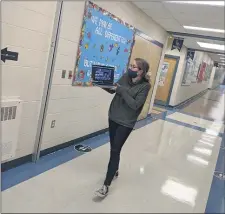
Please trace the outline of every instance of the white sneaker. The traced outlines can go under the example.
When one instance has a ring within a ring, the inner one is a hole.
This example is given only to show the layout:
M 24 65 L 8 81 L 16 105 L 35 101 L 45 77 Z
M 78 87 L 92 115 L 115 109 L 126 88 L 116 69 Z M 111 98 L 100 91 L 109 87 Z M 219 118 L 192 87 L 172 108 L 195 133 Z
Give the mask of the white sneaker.
M 102 198 L 106 197 L 108 195 L 109 187 L 105 185 L 103 185 L 100 189 L 95 192 L 95 195 Z

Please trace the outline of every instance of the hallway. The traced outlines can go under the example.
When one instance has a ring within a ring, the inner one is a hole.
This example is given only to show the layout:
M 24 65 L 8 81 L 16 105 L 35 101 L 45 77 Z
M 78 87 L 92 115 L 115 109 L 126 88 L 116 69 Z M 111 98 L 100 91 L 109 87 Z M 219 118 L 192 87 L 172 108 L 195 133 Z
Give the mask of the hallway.
M 90 153 L 82 154 L 70 147 L 47 156 L 42 157 L 37 164 L 29 163 L 2 173 L 2 213 L 11 213 L 16 212 L 25 213 L 32 212 L 83 213 L 87 212 L 96 213 L 106 212 L 143 213 L 157 212 L 184 213 L 224 212 L 224 181 L 220 176 L 220 172 L 224 172 L 225 145 L 224 138 L 224 120 L 225 86 L 216 89 L 209 91 L 193 102 L 178 110 L 169 110 L 163 111 L 137 124 L 137 128 L 132 134 L 126 143 L 121 157 L 120 176 L 112 185 L 108 197 L 103 200 L 94 197 L 94 192 L 103 182 L 109 155 L 108 133 L 93 138 L 83 142 L 84 145 L 88 145 L 93 149 Z

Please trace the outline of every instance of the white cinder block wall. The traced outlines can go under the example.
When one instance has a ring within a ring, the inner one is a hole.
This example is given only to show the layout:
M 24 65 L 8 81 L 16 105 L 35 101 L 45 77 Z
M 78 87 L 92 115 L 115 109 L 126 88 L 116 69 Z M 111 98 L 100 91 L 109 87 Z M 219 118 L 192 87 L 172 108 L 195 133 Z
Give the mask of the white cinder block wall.
M 69 70 L 74 71 L 82 21 L 85 2 L 81 1 L 64 1 L 63 4 L 62 19 L 59 36 L 59 40 L 54 71 L 49 102 L 46 119 L 44 126 L 41 150 L 61 144 L 67 141 L 72 140 L 103 129 L 107 128 L 108 110 L 112 97 L 113 96 L 98 88 L 72 87 L 72 79 L 68 79 L 68 74 Z M 168 35 L 165 30 L 164 30 L 151 19 L 130 2 L 122 2 L 98 1 L 95 3 L 142 31 L 149 36 L 164 44 Z M 66 79 L 61 78 L 62 70 L 66 70 Z M 51 128 L 51 123 L 54 119 L 56 121 L 55 128 Z
M 208 86 L 209 89 L 213 89 L 215 86 L 216 85 L 217 86 L 216 82 L 217 84 L 217 80 L 213 79 L 215 78 L 215 75 L 216 67 L 213 67 L 212 72 L 210 78 L 210 80 Z
M 208 88 L 213 90 L 214 89 L 219 86 L 219 85 L 223 83 L 225 72 L 223 68 L 221 68 L 213 67 L 212 72 L 209 83 Z
M 18 140 L 18 144 L 16 154 L 16 158 L 30 154 L 33 152 L 35 138 L 40 107 L 40 101 L 42 96 L 43 84 L 46 70 L 46 66 L 52 33 L 53 24 L 56 6 L 56 2 L 52 1 L 7 1 L 1 1 L 1 49 L 8 47 L 8 51 L 14 51 L 19 52 L 19 59 L 17 62 L 11 61 L 1 62 L 1 72 L 2 77 L 1 88 L 1 95 L 5 97 L 19 97 L 22 101 L 22 116 Z
M 224 68 L 220 68 L 214 67 L 213 70 L 210 81 L 209 86 L 210 89 L 213 89 L 217 87 L 223 83 L 225 74 L 225 70 Z
M 183 46 L 180 52 L 177 50 L 171 50 L 171 46 L 169 46 L 166 52 L 166 54 L 170 55 L 179 56 L 180 58 L 179 64 L 178 66 L 176 75 L 172 91 L 169 105 L 174 106 L 175 106 L 196 95 L 202 92 L 208 88 L 209 81 L 204 81 L 200 83 L 193 83 L 192 82 L 190 86 L 182 86 L 182 81 L 185 69 L 186 63 L 187 48 L 183 45 Z M 196 51 L 195 54 L 195 59 L 200 63 L 205 62 L 210 65 L 214 63 L 207 53 Z

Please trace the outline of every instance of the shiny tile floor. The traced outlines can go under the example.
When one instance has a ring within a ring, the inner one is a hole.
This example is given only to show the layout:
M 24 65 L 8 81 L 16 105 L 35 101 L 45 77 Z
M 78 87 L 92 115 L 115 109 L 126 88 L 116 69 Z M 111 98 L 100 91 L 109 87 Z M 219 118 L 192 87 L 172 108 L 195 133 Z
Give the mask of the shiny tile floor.
M 173 114 L 168 116 L 167 118 L 171 119 L 192 125 L 192 126 L 196 126 L 201 128 L 205 128 L 205 129 L 214 131 L 217 135 L 222 132 L 223 132 L 224 126 L 223 122 L 221 121 L 211 121 L 204 119 L 195 117 L 190 115 L 186 115 L 179 112 Z
M 214 110 L 216 121 L 199 118 L 202 115 L 195 116 L 180 112 L 176 112 L 167 116 L 165 119 L 159 119 L 149 123 L 133 132 L 124 147 L 121 158 L 120 172 L 120 176 L 112 185 L 108 197 L 103 200 L 95 197 L 93 193 L 103 182 L 106 168 L 109 156 L 109 148 L 108 139 L 105 135 L 96 139 L 91 141 L 89 145 L 94 148 L 91 152 L 83 155 L 73 155 L 65 161 L 58 161 L 64 159 L 77 151 L 72 150 L 56 155 L 50 159 L 45 160 L 35 169 L 24 166 L 20 168 L 11 170 L 3 175 L 2 185 L 7 186 L 2 193 L 2 213 L 35 213 L 39 212 L 46 213 L 52 212 L 65 213 L 149 213 L 204 213 L 213 187 L 214 182 L 222 182 L 215 179 L 214 172 L 217 167 L 219 154 L 221 153 L 222 139 L 224 130 L 223 117 L 222 112 L 220 119 Z M 50 164 L 55 165 L 46 170 L 41 170 L 45 164 Z M 16 172 L 21 177 L 20 181 L 13 180 L 12 175 L 16 176 Z M 209 91 L 205 96 L 213 98 L 213 92 Z M 221 112 L 221 106 L 217 104 L 212 108 L 219 108 L 216 110 Z M 224 94 L 221 94 L 217 99 L 224 98 Z M 32 171 L 39 171 L 38 173 L 28 174 Z M 211 102 L 205 105 L 210 109 Z M 57 164 L 54 164 L 57 158 Z
M 224 91 L 222 88 L 220 91 L 216 91 L 214 90 L 207 93 L 195 102 L 192 103 L 182 110 L 184 111 L 184 112 L 193 114 L 201 117 L 205 117 L 213 120 L 217 120 L 224 121 L 225 117 L 225 112 L 224 108 L 225 98 Z

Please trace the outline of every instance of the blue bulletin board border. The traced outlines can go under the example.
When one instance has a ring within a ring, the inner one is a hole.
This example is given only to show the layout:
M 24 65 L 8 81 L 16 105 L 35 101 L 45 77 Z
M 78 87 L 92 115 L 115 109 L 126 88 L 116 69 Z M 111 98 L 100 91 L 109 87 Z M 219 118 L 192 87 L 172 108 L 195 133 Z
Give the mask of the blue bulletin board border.
M 72 84 L 74 86 L 93 86 L 91 80 L 89 81 L 84 82 L 80 81 L 77 80 L 80 74 L 79 68 L 81 56 L 82 54 L 82 42 L 84 38 L 85 34 L 85 29 L 84 31 L 87 17 L 88 19 L 88 14 L 87 12 L 90 7 L 95 9 L 105 15 L 106 15 L 112 19 L 123 25 L 129 29 L 131 29 L 133 32 L 130 50 L 128 50 L 129 55 L 127 60 L 126 67 L 127 68 L 128 66 L 132 51 L 134 44 L 135 41 L 134 41 L 136 29 L 131 25 L 125 22 L 121 19 L 102 8 L 90 1 L 86 1 L 84 12 L 83 20 L 82 23 L 80 36 L 78 49 L 77 52 L 77 58 L 76 60 L 74 74 Z
M 135 31 L 136 35 L 137 35 L 148 41 L 157 46 L 163 49 L 164 46 L 165 45 L 160 42 L 156 40 L 155 40 L 151 37 L 147 35 L 143 32 L 140 30 L 136 29 Z

